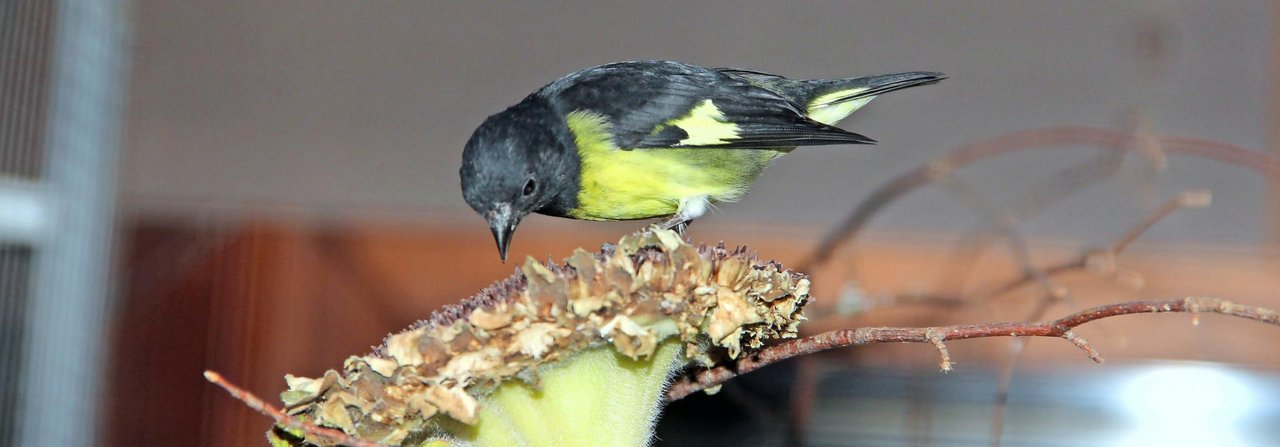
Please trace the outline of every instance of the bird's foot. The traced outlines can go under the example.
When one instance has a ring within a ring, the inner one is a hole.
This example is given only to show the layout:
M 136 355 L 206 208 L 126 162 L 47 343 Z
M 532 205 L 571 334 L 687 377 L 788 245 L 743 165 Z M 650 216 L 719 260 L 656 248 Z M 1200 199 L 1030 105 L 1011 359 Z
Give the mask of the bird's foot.
M 659 228 L 671 230 L 677 233 L 681 238 L 685 238 L 685 233 L 692 221 L 691 219 L 685 218 L 678 215 L 674 215 L 663 220 L 656 224 Z

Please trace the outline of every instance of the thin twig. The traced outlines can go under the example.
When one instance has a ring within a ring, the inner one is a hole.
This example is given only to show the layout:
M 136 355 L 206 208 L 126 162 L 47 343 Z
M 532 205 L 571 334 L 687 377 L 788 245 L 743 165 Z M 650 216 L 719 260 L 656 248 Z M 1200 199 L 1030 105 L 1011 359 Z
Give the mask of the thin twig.
M 976 269 L 978 265 L 977 259 L 993 241 L 999 229 L 1005 232 L 1016 231 L 1018 225 L 1088 186 L 1095 185 L 1113 175 L 1121 168 L 1125 152 L 1100 149 L 1096 156 L 1080 164 L 1067 167 L 1029 186 L 1024 193 L 1000 206 L 998 213 L 984 212 L 983 220 L 959 239 L 963 242 L 954 247 L 950 256 L 951 261 L 946 263 L 950 270 L 942 274 L 936 283 L 951 290 L 951 294 L 958 295 L 963 289 L 963 285 Z M 1021 267 L 1026 271 L 1035 266 L 1022 263 Z M 1015 262 L 1021 262 L 1019 257 L 1015 257 Z M 1046 288 L 1047 293 L 1053 292 Z
M 1110 245 L 1109 250 L 1086 252 L 1076 259 L 1057 266 L 1049 267 L 1052 272 L 1061 273 L 1073 268 L 1084 268 L 1088 266 L 1091 258 L 1097 258 L 1099 252 L 1105 253 L 1106 265 L 1114 271 L 1114 261 L 1130 244 L 1160 221 L 1177 210 L 1189 207 L 1203 207 L 1208 205 L 1211 199 L 1211 193 L 1206 190 L 1185 191 L 1172 199 L 1167 200 L 1130 228 Z M 1013 339 L 1010 348 L 1009 357 L 999 372 L 991 426 L 991 437 L 993 447 L 999 445 L 1003 428 L 1005 412 L 1014 371 L 1030 339 Z M 1036 321 L 1042 319 L 1051 307 L 1059 302 L 1066 296 L 1065 292 L 1060 294 L 1054 293 L 1042 295 L 1025 320 Z M 984 295 L 989 299 L 997 296 L 1031 280 L 1024 272 L 1023 278 L 997 288 L 995 293 Z
M 1057 287 L 1051 281 L 1053 277 L 1069 272 L 1093 267 L 1106 272 L 1114 271 L 1114 260 L 1134 241 L 1160 221 L 1180 209 L 1208 206 L 1212 194 L 1207 190 L 1192 190 L 1183 192 L 1163 203 L 1127 229 L 1122 235 L 1105 248 L 1087 250 L 1075 257 L 1046 267 L 1030 269 L 1024 267 L 1016 276 L 980 292 L 962 296 L 947 294 L 925 293 L 905 293 L 895 295 L 891 302 L 896 305 L 919 304 L 953 307 L 963 306 L 974 300 L 992 300 L 1033 282 L 1045 285 L 1045 292 L 1034 308 L 1023 319 L 1033 322 L 1042 319 L 1051 306 L 1062 301 L 1067 295 L 1066 289 Z M 817 319 L 809 323 L 807 327 L 828 328 L 849 320 L 849 316 L 833 316 Z
M 1184 192 L 1166 201 L 1128 229 L 1125 233 L 1106 248 L 1087 251 L 1072 259 L 1040 269 L 1043 275 L 1051 276 L 1088 267 L 1093 263 L 1110 270 L 1114 268 L 1114 259 L 1119 255 L 1134 241 L 1159 222 L 1178 210 L 1208 206 L 1212 194 L 1206 190 L 1194 190 Z M 993 299 L 1039 279 L 1030 272 L 1023 272 L 1023 274 L 977 295 L 986 299 Z M 1031 319 L 1039 319 L 1043 315 L 1032 312 Z
M 786 447 L 799 447 L 804 445 L 804 437 L 809 425 L 810 415 L 818 396 L 817 392 L 823 366 L 815 359 L 811 357 L 803 357 L 797 360 L 795 378 L 791 385 L 791 390 L 789 412 L 790 423 L 787 432 Z
M 700 390 L 720 384 L 737 376 L 786 359 L 846 346 L 896 342 L 931 343 L 945 347 L 942 342 L 952 340 L 995 337 L 1054 337 L 1066 339 L 1083 350 L 1094 361 L 1101 362 L 1102 358 L 1085 340 L 1072 332 L 1074 328 L 1095 320 L 1123 315 L 1147 313 L 1184 312 L 1195 314 L 1208 312 L 1238 317 L 1280 326 L 1280 313 L 1260 307 L 1238 304 L 1216 298 L 1189 297 L 1180 299 L 1123 302 L 1090 308 L 1056 320 L 1041 322 L 986 323 L 924 328 L 875 327 L 833 331 L 774 345 L 730 363 L 700 371 L 673 385 L 667 392 L 667 401 L 674 401 Z M 942 350 L 944 370 L 950 363 L 950 358 Z
M 217 385 L 225 390 L 234 398 L 242 402 L 252 409 L 275 420 L 277 425 L 290 429 L 303 431 L 310 438 L 321 439 L 335 444 L 356 447 L 389 447 L 384 444 L 358 439 L 341 431 L 327 428 L 304 422 L 287 414 L 267 403 L 252 393 L 229 382 L 218 373 L 211 371 L 205 371 L 204 376 L 208 381 Z
M 998 206 L 989 202 L 981 194 L 952 177 L 943 182 L 954 194 L 982 211 L 986 216 L 993 233 L 1001 233 L 1007 243 L 1011 256 L 1020 268 L 1024 276 L 1035 279 L 1042 287 L 1046 296 L 1053 296 L 1058 289 L 1049 276 L 1034 263 L 1029 245 L 1022 233 L 1018 231 L 1017 224 L 1019 218 Z M 975 266 L 976 262 L 965 262 L 960 264 Z
M 908 193 L 948 175 L 954 170 L 982 160 L 1028 149 L 1070 148 L 1078 146 L 1088 146 L 1116 150 L 1143 151 L 1146 147 L 1142 143 L 1153 141 L 1167 153 L 1198 157 L 1238 166 L 1272 178 L 1280 178 L 1280 159 L 1261 151 L 1255 151 L 1224 143 L 1193 138 L 1171 137 L 1156 138 L 1151 136 L 1105 129 L 1082 127 L 1054 127 L 1016 132 L 962 146 L 926 164 L 905 173 L 884 184 L 856 206 L 853 212 L 823 238 L 816 249 L 798 265 L 800 271 L 810 271 L 827 260 L 841 244 L 853 240 L 878 211 Z
M 1212 196 L 1210 190 L 1189 190 L 1181 193 L 1177 196 L 1166 201 L 1144 219 L 1130 229 L 1112 245 L 1111 251 L 1117 254 L 1123 251 L 1126 247 L 1160 221 L 1177 210 L 1188 208 L 1203 208 L 1210 204 Z
M 1013 374 L 1018 366 L 1021 353 L 1025 350 L 1028 339 L 1012 338 L 1010 345 L 1010 355 L 1007 361 L 1002 365 L 997 378 L 998 389 L 994 397 L 990 435 L 993 447 L 998 447 L 1002 438 L 1005 417 Z

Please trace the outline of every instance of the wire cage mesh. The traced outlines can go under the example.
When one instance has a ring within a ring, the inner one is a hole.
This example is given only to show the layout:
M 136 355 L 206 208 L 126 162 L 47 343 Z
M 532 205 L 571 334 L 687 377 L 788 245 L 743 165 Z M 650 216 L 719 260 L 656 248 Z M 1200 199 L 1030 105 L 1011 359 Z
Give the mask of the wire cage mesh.
M 0 4 L 0 379 L 0 445 L 92 445 L 96 436 L 97 405 L 103 366 L 104 328 L 112 295 L 108 272 L 111 264 L 116 165 L 122 125 L 126 2 L 119 1 L 12 0 Z

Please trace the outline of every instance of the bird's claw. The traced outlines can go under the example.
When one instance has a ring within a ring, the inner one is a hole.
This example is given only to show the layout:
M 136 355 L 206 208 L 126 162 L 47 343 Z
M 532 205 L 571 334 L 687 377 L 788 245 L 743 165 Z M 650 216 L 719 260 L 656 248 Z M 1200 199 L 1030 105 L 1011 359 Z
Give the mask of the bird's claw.
M 677 215 L 664 219 L 656 224 L 656 226 L 662 229 L 671 230 L 677 233 L 682 238 L 684 238 L 687 229 L 691 223 L 691 219 L 683 218 Z

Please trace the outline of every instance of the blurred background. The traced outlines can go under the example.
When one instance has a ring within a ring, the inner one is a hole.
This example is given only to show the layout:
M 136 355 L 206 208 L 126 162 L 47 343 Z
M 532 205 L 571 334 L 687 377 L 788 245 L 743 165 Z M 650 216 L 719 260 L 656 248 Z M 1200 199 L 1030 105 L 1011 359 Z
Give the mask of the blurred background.
M 203 381 L 200 372 L 211 368 L 268 399 L 284 388 L 283 374 L 316 376 L 435 310 L 511 273 L 512 265 L 499 263 L 488 229 L 460 198 L 457 172 L 462 146 L 479 122 L 568 71 L 620 60 L 667 59 L 817 78 L 929 69 L 951 76 L 938 85 L 887 95 L 843 124 L 880 141 L 879 146 L 807 148 L 777 162 L 742 203 L 722 205 L 690 230 L 693 240 L 750 245 L 766 258 L 806 267 L 816 282 L 809 332 L 869 325 L 919 326 L 1057 317 L 1091 305 L 1135 299 L 1207 295 L 1280 308 L 1280 256 L 1280 173 L 1273 158 L 1280 146 L 1280 37 L 1276 2 L 1260 1 L 688 2 L 430 2 L 70 0 L 1 0 L 0 5 L 0 445 L 261 445 L 269 422 Z M 1214 316 L 1159 315 L 1110 319 L 1080 329 L 1109 361 L 1099 367 L 1062 340 L 951 342 L 957 372 L 939 374 L 936 351 L 924 344 L 845 349 L 771 367 L 732 382 L 717 396 L 697 395 L 669 406 L 658 429 L 659 445 L 1098 446 L 1280 446 L 1280 328 Z M 561 258 L 578 246 L 593 248 L 642 226 L 640 222 L 598 224 L 534 216 L 515 235 L 511 257 Z M 922 166 L 935 167 L 912 188 L 903 188 L 822 263 L 813 256 L 824 236 L 878 189 Z M 976 141 L 964 162 L 940 158 Z

